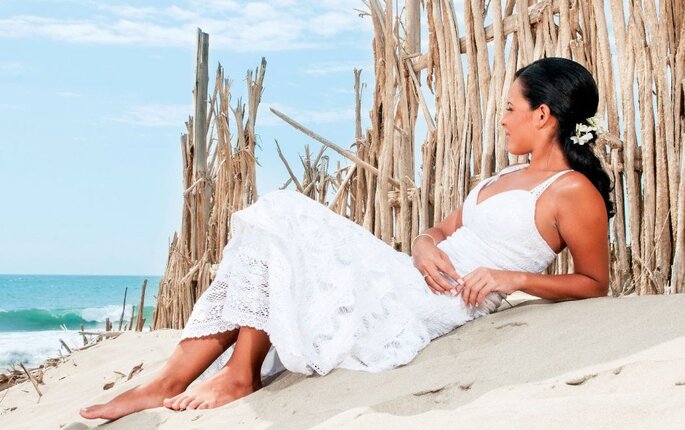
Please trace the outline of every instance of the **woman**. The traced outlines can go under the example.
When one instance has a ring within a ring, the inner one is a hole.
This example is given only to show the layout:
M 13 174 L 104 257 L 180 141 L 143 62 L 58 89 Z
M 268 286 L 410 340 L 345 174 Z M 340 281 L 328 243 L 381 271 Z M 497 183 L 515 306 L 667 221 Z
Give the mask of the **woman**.
M 233 236 L 226 248 L 215 280 L 196 304 L 179 344 L 163 369 L 152 381 L 127 391 L 106 404 L 81 409 L 82 417 L 113 419 L 144 409 L 163 406 L 177 410 L 214 408 L 261 389 L 261 374 L 274 369 L 279 361 L 262 366 L 268 353 L 274 351 L 287 370 L 308 374 L 326 374 L 336 367 L 377 372 L 406 364 L 433 339 L 474 318 L 494 311 L 503 297 L 517 290 L 547 299 L 589 298 L 608 294 L 608 219 L 613 215 L 609 178 L 591 149 L 597 137 L 592 118 L 598 106 L 598 89 L 587 69 L 567 59 L 551 58 L 537 61 L 519 70 L 508 94 L 507 110 L 500 123 L 506 131 L 507 150 L 515 155 L 530 154 L 531 163 L 511 166 L 477 184 L 459 209 L 415 238 L 412 258 L 391 248 L 361 227 L 300 194 L 288 191 L 272 192 L 232 217 Z M 566 246 L 574 259 L 574 275 L 540 274 Z M 188 385 L 204 372 L 209 378 L 188 389 Z

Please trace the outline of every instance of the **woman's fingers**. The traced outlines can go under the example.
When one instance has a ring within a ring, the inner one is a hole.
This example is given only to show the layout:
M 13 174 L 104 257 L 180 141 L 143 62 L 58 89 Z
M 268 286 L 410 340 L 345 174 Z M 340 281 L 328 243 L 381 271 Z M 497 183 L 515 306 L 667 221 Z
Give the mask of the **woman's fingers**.
M 424 278 L 426 282 L 429 287 L 433 293 L 438 294 L 443 294 L 443 291 L 441 287 L 434 281 L 430 275 Z
M 483 302 L 488 294 L 492 291 L 492 288 L 487 285 L 482 288 L 479 291 L 475 301 L 476 302 L 476 306 L 480 306 Z
M 428 274 L 430 275 L 425 278 L 430 287 L 437 293 L 442 294 L 446 293 L 449 290 L 437 280 L 441 278 L 441 276 L 435 269 Z
M 422 274 L 428 286 L 435 292 L 439 294 L 445 294 L 458 295 L 457 287 L 464 283 L 462 277 L 457 273 L 447 255 L 443 251 L 439 251 L 419 260 L 415 260 L 415 264 L 417 268 Z M 453 279 L 456 284 L 451 282 L 448 277 Z
M 475 306 L 477 296 L 481 288 L 485 287 L 486 283 L 485 279 L 479 278 L 470 281 L 466 281 L 466 284 L 462 294 L 463 299 L 465 304 L 469 307 Z
M 464 282 L 462 278 L 456 271 L 454 267 L 449 260 L 443 260 L 438 266 L 439 269 L 451 278 L 457 284 L 455 285 L 449 284 L 452 289 L 456 288 Z
M 446 278 L 443 274 L 443 271 L 436 265 L 434 269 L 431 272 L 431 276 L 440 286 L 445 292 L 450 293 L 454 288 Z
M 435 292 L 439 294 L 443 294 L 449 291 L 451 288 L 444 278 L 440 273 L 435 265 L 431 266 L 425 267 L 422 271 L 425 280 L 429 287 Z

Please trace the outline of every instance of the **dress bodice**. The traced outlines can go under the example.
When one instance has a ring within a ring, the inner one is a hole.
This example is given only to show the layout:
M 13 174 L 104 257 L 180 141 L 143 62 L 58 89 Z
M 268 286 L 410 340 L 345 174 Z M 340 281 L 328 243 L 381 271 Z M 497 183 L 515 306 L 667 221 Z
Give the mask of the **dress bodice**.
M 463 205 L 462 216 L 463 225 L 438 246 L 451 257 L 458 272 L 463 276 L 480 266 L 506 270 L 522 271 L 538 273 L 543 272 L 555 258 L 556 254 L 542 237 L 535 223 L 535 209 L 538 198 L 554 181 L 569 170 L 558 172 L 531 190 L 515 189 L 498 193 L 478 202 L 481 189 L 508 173 L 528 167 L 528 164 L 518 164 L 504 169 L 496 175 L 481 181 L 468 195 Z

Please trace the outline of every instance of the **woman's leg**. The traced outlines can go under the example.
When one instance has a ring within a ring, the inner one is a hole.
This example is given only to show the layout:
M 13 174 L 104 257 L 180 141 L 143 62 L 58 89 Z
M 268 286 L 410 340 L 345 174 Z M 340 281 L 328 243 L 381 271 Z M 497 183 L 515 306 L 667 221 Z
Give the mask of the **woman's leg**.
M 85 418 L 100 418 L 112 420 L 142 410 L 161 406 L 164 399 L 178 394 L 184 391 L 187 387 L 193 381 L 229 347 L 235 342 L 238 335 L 238 329 L 200 338 L 191 338 L 183 340 L 176 348 L 160 373 L 152 380 L 127 391 L 116 397 L 107 403 L 83 408 L 79 413 Z
M 202 409 L 215 408 L 245 396 L 261 388 L 261 367 L 271 345 L 267 333 L 261 330 L 249 327 L 241 327 L 233 354 L 224 368 L 211 378 L 196 385 L 175 397 L 164 400 L 163 405 L 174 410 L 193 409 Z

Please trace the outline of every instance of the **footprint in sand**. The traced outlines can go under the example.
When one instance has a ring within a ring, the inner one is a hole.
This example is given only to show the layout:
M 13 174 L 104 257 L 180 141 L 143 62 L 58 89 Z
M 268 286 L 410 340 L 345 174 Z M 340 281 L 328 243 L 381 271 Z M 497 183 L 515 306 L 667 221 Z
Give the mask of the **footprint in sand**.
M 526 322 L 522 322 L 514 321 L 516 322 L 511 322 L 507 323 L 497 326 L 493 327 L 496 329 L 500 329 L 509 326 L 516 327 L 528 325 Z
M 588 380 L 597 376 L 597 374 L 590 374 L 577 378 L 576 378 L 566 381 L 566 384 L 575 386 L 580 385 L 587 381 Z

